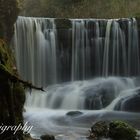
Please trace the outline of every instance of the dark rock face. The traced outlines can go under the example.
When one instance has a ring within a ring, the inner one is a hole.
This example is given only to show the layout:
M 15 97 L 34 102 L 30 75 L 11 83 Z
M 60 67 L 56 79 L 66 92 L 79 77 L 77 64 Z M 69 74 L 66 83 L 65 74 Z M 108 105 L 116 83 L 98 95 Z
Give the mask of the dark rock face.
M 114 109 L 115 110 L 125 111 L 132 112 L 140 112 L 140 90 L 136 90 L 135 92 L 137 93 L 133 94 L 135 95 L 129 96 L 120 100 L 116 105 Z
M 25 100 L 25 96 L 23 86 L 19 83 L 15 81 L 16 82 L 12 82 L 6 74 L 6 72 L 8 72 L 15 75 L 18 74 L 13 70 L 14 64 L 13 66 L 13 61 L 12 56 L 9 49 L 4 42 L 5 41 L 0 40 L 0 79 L 0 118 L 0 124 L 2 124 L 4 126 L 16 126 L 20 124 L 23 124 L 23 117 L 22 115 L 23 107 Z M 22 140 L 22 131 L 19 131 L 14 135 L 12 131 L 9 130 L 0 135 L 0 139 L 10 139 L 13 137 L 15 137 L 21 140 Z M 3 69 L 2 68 L 4 67 L 6 71 L 5 73 Z
M 112 102 L 112 101 L 115 97 L 114 93 L 113 95 L 114 91 L 114 90 L 111 85 L 105 88 L 101 88 L 99 84 L 99 88 L 98 85 L 96 89 L 96 87 L 92 87 L 86 90 L 85 93 L 86 98 L 85 101 L 85 109 L 89 109 L 93 110 L 91 109 L 98 110 L 104 108 Z
M 14 28 L 14 22 L 16 21 L 19 10 L 17 1 L 15 0 L 0 0 L 0 125 L 7 126 L 18 126 L 19 124 L 23 125 L 23 118 L 22 114 L 25 97 L 24 90 L 21 84 L 17 82 L 12 82 L 6 74 L 2 68 L 4 67 L 6 71 L 14 75 L 17 75 L 17 71 L 15 71 L 14 60 L 12 53 L 7 44 L 9 44 L 13 34 Z M 14 135 L 12 131 L 8 130 L 6 131 L 0 135 L 0 139 L 3 140 L 9 139 L 10 140 L 15 140 L 20 139 L 18 140 L 23 140 L 23 136 L 22 131 L 19 131 Z

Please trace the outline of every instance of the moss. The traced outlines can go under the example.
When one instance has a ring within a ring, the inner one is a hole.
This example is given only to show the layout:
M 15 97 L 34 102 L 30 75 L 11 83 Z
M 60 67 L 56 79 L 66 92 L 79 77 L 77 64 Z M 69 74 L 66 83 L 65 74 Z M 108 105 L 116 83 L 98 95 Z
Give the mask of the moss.
M 115 140 L 136 140 L 136 137 L 137 133 L 135 129 L 131 126 L 124 122 L 120 121 L 114 121 L 110 123 L 109 126 L 109 131 L 110 129 L 109 133 L 109 137 Z
M 133 127 L 126 123 L 122 121 L 113 121 L 109 123 L 105 122 L 101 122 L 103 121 L 99 122 L 98 122 L 94 124 L 91 128 L 89 137 L 87 138 L 91 139 L 95 140 L 93 139 L 107 138 L 111 138 L 113 140 L 136 140 L 137 134 L 136 130 Z
M 9 74 L 7 73 L 10 73 L 14 75 L 17 74 L 15 70 L 14 68 L 13 70 L 14 64 L 14 60 L 12 54 L 6 44 L 5 41 L 1 40 L 0 41 L 0 113 L 1 111 L 0 120 L 0 124 L 13 126 L 14 125 L 18 125 L 19 123 L 23 124 L 23 118 L 22 114 L 24 102 L 25 102 L 25 98 L 24 89 L 22 85 L 16 81 L 14 81 L 14 82 L 9 79 Z M 10 137 L 15 137 L 21 140 L 22 140 L 22 131 L 17 132 L 16 136 L 15 134 L 14 136 L 13 133 L 9 131 L 6 131 L 4 134 L 0 135 L 0 139 L 6 139 L 6 138 L 10 139 Z
M 2 65 L 3 63 L 8 70 L 9 71 L 12 73 L 14 72 L 14 68 L 13 70 L 14 64 L 13 65 L 14 60 L 14 56 L 13 58 L 12 53 L 11 51 L 4 40 L 0 39 L 0 60 Z
M 23 118 L 22 114 L 25 97 L 24 90 L 21 84 L 16 81 L 11 81 L 10 77 L 9 79 L 9 74 L 18 76 L 16 69 L 15 68 L 15 64 L 13 55 L 8 45 L 13 35 L 14 29 L 14 24 L 17 18 L 19 10 L 19 6 L 21 0 L 11 0 L 0 0 L 0 125 L 13 126 L 18 125 L 19 123 L 23 124 Z M 0 135 L 0 139 L 3 139 L 16 140 L 18 139 L 23 140 L 23 135 L 21 130 L 14 135 L 12 131 L 9 130 L 4 132 L 4 133 Z

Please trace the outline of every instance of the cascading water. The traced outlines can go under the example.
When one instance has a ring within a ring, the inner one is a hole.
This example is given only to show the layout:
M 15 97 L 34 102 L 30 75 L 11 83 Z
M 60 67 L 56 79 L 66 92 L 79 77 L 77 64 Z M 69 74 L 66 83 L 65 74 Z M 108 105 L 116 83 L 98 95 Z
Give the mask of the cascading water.
M 56 54 L 56 30 L 54 22 L 54 19 L 47 19 L 41 20 L 43 19 L 27 18 L 19 18 L 17 21 L 15 28 L 15 47 L 16 57 L 17 67 L 19 71 L 22 78 L 28 81 L 30 81 L 34 84 L 38 86 L 45 86 L 49 83 L 55 83 L 57 82 L 57 78 L 56 61 L 57 61 Z
M 140 90 L 139 86 L 140 62 L 137 23 L 136 19 L 112 19 L 108 20 L 88 19 L 70 19 L 71 26 L 67 29 L 61 29 L 56 23 L 56 19 L 40 18 L 19 17 L 15 25 L 15 31 L 14 42 L 17 66 L 18 69 L 21 76 L 24 80 L 31 81 L 34 85 L 46 87 L 47 85 L 46 93 L 38 93 L 38 91 L 33 91 L 32 95 L 27 94 L 26 104 L 25 104 L 27 112 L 25 114 L 25 120 L 28 120 L 34 127 L 33 132 L 37 135 L 45 134 L 45 133 L 69 135 L 75 137 L 80 133 L 80 135 L 89 133 L 87 132 L 92 123 L 101 120 L 110 120 L 121 119 L 132 123 L 139 127 L 140 107 L 139 109 L 140 101 Z M 69 139 L 68 137 L 63 139 Z

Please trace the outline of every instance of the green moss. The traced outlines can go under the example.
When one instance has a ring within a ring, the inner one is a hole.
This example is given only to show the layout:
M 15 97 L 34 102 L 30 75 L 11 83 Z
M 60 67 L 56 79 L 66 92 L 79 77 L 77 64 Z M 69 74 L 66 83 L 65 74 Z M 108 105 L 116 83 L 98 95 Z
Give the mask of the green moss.
M 109 123 L 105 122 L 101 122 L 103 121 L 99 122 L 98 122 L 94 124 L 91 128 L 89 137 L 87 138 L 91 139 L 95 140 L 93 139 L 107 138 L 111 138 L 113 140 L 136 140 L 137 134 L 136 130 L 133 127 L 126 123 L 122 121 L 113 121 Z
M 24 101 L 25 103 L 25 98 L 24 89 L 22 85 L 16 81 L 11 81 L 9 77 L 11 77 L 11 75 L 17 75 L 17 73 L 14 68 L 13 70 L 14 64 L 14 60 L 12 54 L 6 44 L 3 40 L 0 40 L 0 113 L 1 111 L 0 119 L 0 123 L 6 125 L 14 125 L 23 124 L 23 116 L 22 116 Z M 0 139 L 6 139 L 7 137 L 16 137 L 22 140 L 22 131 L 20 131 L 15 135 L 13 136 L 13 133 L 9 131 L 8 131 L 1 135 L 0 134 Z
M 5 65 L 5 66 L 8 70 L 9 71 L 12 73 L 14 72 L 13 69 L 14 63 L 13 65 L 14 60 L 10 49 L 9 49 L 7 45 L 4 41 L 0 39 L 0 58 L 1 64 Z
M 114 121 L 110 123 L 109 126 L 109 131 L 110 129 L 109 133 L 109 137 L 114 139 L 115 140 L 136 140 L 136 137 L 137 133 L 135 129 L 126 123 L 121 121 Z

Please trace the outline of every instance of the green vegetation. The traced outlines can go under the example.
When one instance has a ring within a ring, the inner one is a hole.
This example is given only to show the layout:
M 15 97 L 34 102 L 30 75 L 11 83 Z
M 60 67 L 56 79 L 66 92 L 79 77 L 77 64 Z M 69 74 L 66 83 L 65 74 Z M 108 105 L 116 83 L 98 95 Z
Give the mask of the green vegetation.
M 137 133 L 135 129 L 126 123 L 125 122 L 117 121 L 113 121 L 115 122 L 111 122 L 109 125 L 109 131 L 110 129 L 109 133 L 109 137 L 110 137 L 115 140 L 136 140 L 136 137 Z
M 4 125 L 7 126 L 11 125 L 12 126 L 20 124 L 23 124 L 23 117 L 22 115 L 24 102 L 25 100 L 25 96 L 23 87 L 19 82 L 13 81 L 10 80 L 9 77 L 8 73 L 10 73 L 14 75 L 17 75 L 17 72 L 15 71 L 12 54 L 9 49 L 9 48 L 5 42 L 1 38 L 0 40 L 0 113 L 1 111 L 0 120 L 0 125 Z M 12 131 L 8 130 L 10 131 L 5 131 L 4 133 L 0 135 L 0 139 L 12 139 L 16 137 L 22 140 L 22 131 L 17 132 L 15 136 Z
M 0 125 L 5 126 L 15 126 L 21 124 L 22 126 L 23 122 L 23 117 L 22 115 L 24 102 L 25 100 L 25 96 L 24 92 L 23 85 L 21 84 L 17 81 L 12 81 L 9 77 L 8 73 L 12 75 L 18 76 L 16 69 L 15 64 L 14 58 L 11 50 L 10 49 L 8 44 L 9 44 L 14 32 L 14 24 L 17 18 L 20 8 L 21 4 L 20 0 L 16 1 L 17 0 L 0 0 Z M 7 130 L 0 135 L 0 139 L 3 140 L 11 140 L 18 139 L 23 140 L 23 135 L 22 131 L 18 131 L 14 136 L 13 131 Z
M 94 124 L 91 128 L 90 132 L 90 136 L 87 138 L 92 140 L 96 139 L 103 138 L 111 138 L 113 140 L 137 140 L 137 133 L 135 129 L 133 127 L 126 123 L 122 121 L 113 121 L 109 123 L 105 122 L 101 122 L 103 121 L 99 122 L 98 122 Z
M 28 16 L 35 16 L 48 17 L 67 18 L 111 18 L 130 17 L 135 17 L 140 16 L 140 0 L 95 0 L 35 0 L 25 0 L 25 3 L 23 13 L 22 11 L 21 15 Z

